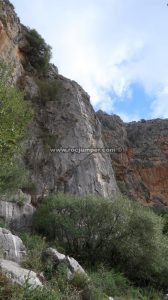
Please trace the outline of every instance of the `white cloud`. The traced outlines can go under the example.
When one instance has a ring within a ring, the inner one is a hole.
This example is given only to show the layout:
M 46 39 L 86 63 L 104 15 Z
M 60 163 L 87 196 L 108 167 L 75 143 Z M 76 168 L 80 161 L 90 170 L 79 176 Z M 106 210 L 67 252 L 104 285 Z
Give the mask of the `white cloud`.
M 164 118 L 168 118 L 168 86 L 166 87 L 159 93 L 158 92 L 158 97 L 156 98 L 152 104 L 152 107 L 153 115 L 155 118 L 159 117 Z
M 156 99 L 154 103 L 148 106 L 148 110 L 151 106 L 151 117 L 164 117 L 168 116 L 168 93 L 164 91 L 168 85 L 168 41 L 167 37 L 168 19 L 168 8 L 165 0 L 143 0 L 139 1 L 131 0 L 87 0 L 83 1 L 71 0 L 50 0 L 50 2 L 46 0 L 25 0 L 24 3 L 18 0 L 13 0 L 15 7 L 24 23 L 37 29 L 53 47 L 53 61 L 58 67 L 61 73 L 79 82 L 87 91 L 91 96 L 91 100 L 94 106 L 112 113 L 116 99 L 115 97 L 110 98 L 109 93 L 115 94 L 119 97 L 131 97 L 130 85 L 137 80 L 145 89 L 148 94 Z M 126 111 L 125 119 L 136 118 L 140 115 L 132 116 Z
M 137 121 L 141 119 L 140 115 L 136 114 L 129 114 L 120 112 L 116 112 L 116 114 L 120 116 L 123 121 L 126 122 Z

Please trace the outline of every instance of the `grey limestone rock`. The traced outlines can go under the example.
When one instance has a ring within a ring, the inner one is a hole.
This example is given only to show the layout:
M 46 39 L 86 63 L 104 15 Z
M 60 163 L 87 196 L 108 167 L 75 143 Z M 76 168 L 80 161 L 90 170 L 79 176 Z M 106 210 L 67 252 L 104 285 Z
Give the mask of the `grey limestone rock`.
M 80 264 L 73 258 L 60 253 L 55 249 L 53 248 L 48 248 L 44 251 L 43 256 L 43 260 L 47 263 L 50 258 L 56 267 L 60 264 L 63 263 L 67 268 L 67 278 L 70 280 L 72 280 L 76 274 L 81 274 L 87 277 L 87 274 Z
M 13 261 L 0 259 L 0 271 L 4 274 L 14 283 L 16 283 L 22 286 L 23 285 L 26 283 L 27 284 L 32 288 L 43 287 L 43 285 L 36 273 L 30 270 L 22 268 L 20 265 Z
M 9 230 L 2 228 L 0 228 L 0 257 L 1 257 L 5 259 L 17 262 L 21 262 L 24 257 L 25 257 L 26 253 L 26 249 L 21 239 L 18 237 L 12 234 Z
M 0 220 L 3 220 L 5 224 L 9 226 L 12 229 L 17 230 L 21 230 L 28 229 L 31 227 L 32 223 L 32 219 L 35 209 L 31 204 L 31 199 L 30 195 L 25 194 L 21 191 L 18 191 L 16 194 L 8 196 L 0 196 Z

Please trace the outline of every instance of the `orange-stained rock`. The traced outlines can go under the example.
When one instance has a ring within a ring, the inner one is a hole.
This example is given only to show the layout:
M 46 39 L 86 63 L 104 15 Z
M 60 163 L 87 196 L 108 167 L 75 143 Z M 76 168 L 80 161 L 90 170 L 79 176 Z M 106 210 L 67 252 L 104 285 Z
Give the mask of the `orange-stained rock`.
M 159 206 L 164 205 L 168 206 L 168 119 L 163 120 L 159 119 L 146 121 L 132 122 L 127 124 L 122 121 L 118 116 L 114 115 L 110 116 L 100 111 L 97 114 L 102 124 L 103 134 L 107 147 L 123 147 L 123 153 L 112 153 L 111 156 L 112 165 L 114 169 L 118 184 L 122 191 L 126 193 L 133 198 L 148 206 L 159 205 Z

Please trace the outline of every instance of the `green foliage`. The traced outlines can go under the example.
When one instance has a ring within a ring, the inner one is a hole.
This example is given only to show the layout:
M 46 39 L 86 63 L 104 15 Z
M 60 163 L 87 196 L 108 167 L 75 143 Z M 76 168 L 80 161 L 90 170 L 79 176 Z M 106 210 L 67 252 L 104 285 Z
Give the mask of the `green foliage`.
M 2 228 L 6 228 L 6 230 L 8 226 L 7 226 L 6 222 L 2 219 L 0 217 L 0 227 Z
M 6 187 L 9 189 L 13 187 L 17 187 L 18 183 L 22 184 L 25 179 L 22 171 L 24 169 L 21 164 L 21 162 L 18 158 L 19 154 L 21 151 L 21 143 L 25 137 L 26 131 L 27 126 L 30 121 L 32 117 L 32 111 L 28 104 L 24 99 L 23 94 L 19 91 L 13 86 L 11 84 L 10 71 L 11 73 L 12 68 L 7 66 L 2 60 L 0 63 L 0 126 L 0 191 L 4 191 Z M 20 179 L 23 177 L 23 180 Z
M 58 142 L 58 135 L 56 134 L 52 134 L 49 130 L 48 128 L 42 128 L 41 133 L 39 136 L 40 139 L 42 140 L 44 147 L 49 147 L 53 148 L 55 147 L 57 142 Z
M 3 162 L 0 166 L 0 193 L 8 193 L 9 191 L 13 192 L 17 190 L 18 188 L 23 187 L 28 184 L 27 183 L 29 174 L 25 167 L 23 163 L 19 158 L 14 156 L 12 160 L 12 156 L 11 159 L 11 160 L 7 162 L 8 161 L 3 161 Z M 17 155 L 21 155 L 21 152 L 18 151 Z
M 48 199 L 45 202 L 36 212 L 34 218 L 34 228 L 41 233 L 45 235 L 50 239 L 55 239 L 60 245 L 64 247 L 69 255 L 74 255 L 84 261 L 89 261 L 92 265 L 96 261 L 102 260 L 110 256 L 111 246 L 116 236 L 119 240 L 124 234 L 125 230 L 128 219 L 128 213 L 129 205 L 122 199 L 119 201 L 112 201 L 108 199 L 97 198 L 93 196 L 81 197 L 65 194 L 58 194 L 52 196 Z
M 82 289 L 86 288 L 89 284 L 89 280 L 90 281 L 86 275 L 81 273 L 76 273 L 74 276 L 73 281 L 72 279 L 71 284 L 79 290 Z
M 0 300 L 16 300 L 17 294 L 19 294 L 19 287 L 17 286 L 14 287 L 10 282 L 4 275 L 0 273 Z
M 34 29 L 27 28 L 26 33 L 26 38 L 28 42 L 28 48 L 27 46 L 26 51 L 28 58 L 28 59 L 31 65 L 40 72 L 44 72 L 47 70 L 51 56 L 51 47 L 48 45 L 47 45 L 45 41 L 38 32 Z
M 157 208 L 159 207 L 153 209 L 157 215 L 161 216 L 164 224 L 163 229 L 163 235 L 164 233 L 167 237 L 168 235 L 168 212 L 167 208 L 163 207 L 163 208 L 161 207 Z
M 61 82 L 59 82 L 56 80 L 38 80 L 37 83 L 39 88 L 39 92 L 38 99 L 39 97 L 41 102 L 44 106 L 48 101 L 58 101 L 56 102 L 60 103 L 59 97 L 59 93 L 61 90 Z
M 99 266 L 96 271 L 90 273 L 90 277 L 93 285 L 103 293 L 107 295 L 115 296 L 115 299 L 118 300 L 157 300 L 161 299 L 161 294 L 151 287 L 146 288 L 142 289 L 138 288 L 132 286 L 131 282 L 121 273 L 117 272 L 114 270 L 109 270 L 107 269 L 103 266 Z
M 130 288 L 130 284 L 128 280 L 124 275 L 118 272 L 116 272 L 113 270 L 107 270 L 103 267 L 105 266 L 102 266 L 98 267 L 96 272 L 92 272 L 90 275 L 92 281 L 96 287 L 100 289 L 107 295 L 115 295 L 115 297 L 118 296 L 126 295 L 126 294 Z
M 163 223 L 162 219 L 153 213 L 150 209 L 144 208 L 139 205 L 135 203 L 133 206 L 133 213 L 130 218 L 128 230 L 122 242 L 123 243 L 119 243 L 119 249 L 121 260 L 122 267 L 131 279 L 136 280 L 143 282 L 149 282 L 154 283 L 156 279 L 156 273 L 159 279 L 159 284 L 161 281 L 161 274 L 164 270 L 166 265 L 166 271 L 168 267 L 167 254 L 167 246 L 168 240 L 164 237 L 162 233 L 163 227 Z
M 131 287 L 130 288 L 127 292 L 128 293 L 120 297 L 117 297 L 116 300 L 159 300 L 163 299 L 162 294 L 157 291 L 156 290 L 152 288 L 147 288 L 143 289 Z
M 44 249 L 47 245 L 46 244 L 45 239 L 44 239 L 37 235 L 33 235 L 26 233 L 22 233 L 21 236 L 20 236 L 26 247 L 27 251 L 27 255 L 22 263 L 25 268 L 40 272 L 44 270 L 43 265 L 41 260 L 41 256 Z
M 45 287 L 43 290 L 39 289 L 32 291 L 26 285 L 18 291 L 17 287 L 17 292 L 19 296 L 21 292 L 21 298 L 16 298 L 19 300 L 43 300 L 44 298 L 52 300 L 107 300 L 110 295 L 115 297 L 116 300 L 157 300 L 161 299 L 161 294 L 151 287 L 143 288 L 135 288 L 132 284 L 124 275 L 119 272 L 101 265 L 88 272 L 89 278 L 78 273 L 71 282 L 67 280 L 67 270 L 65 265 L 63 264 L 53 267 L 53 264 L 48 261 L 44 264 L 41 260 L 41 256 L 43 249 L 49 246 L 40 236 L 27 234 L 22 234 L 21 237 L 28 250 L 28 255 L 27 264 L 23 263 L 25 267 L 32 269 L 37 272 L 43 272 L 46 278 Z M 8 299 L 16 300 L 16 299 L 10 298 Z
M 118 186 L 120 191 L 123 195 L 128 196 L 129 192 L 129 190 L 125 182 L 123 181 L 119 181 L 118 179 L 117 184 Z
M 31 290 L 27 284 L 26 284 L 22 287 L 21 287 L 17 285 L 13 285 L 4 275 L 0 273 L 0 300 L 46 300 L 62 300 L 61 296 L 59 292 L 59 291 L 52 289 L 47 287 L 42 289 L 40 288 L 32 289 Z
M 167 237 L 162 233 L 163 229 L 163 223 L 162 219 L 149 209 L 145 208 L 134 202 L 130 201 L 126 198 L 120 195 L 115 199 L 111 199 L 97 198 L 93 196 L 82 197 L 65 194 L 57 194 L 49 197 L 39 208 L 34 216 L 34 228 L 40 233 L 46 236 L 51 240 L 55 240 L 60 246 L 64 247 L 67 253 L 75 257 L 80 261 L 92 265 L 102 262 L 106 262 L 110 266 L 114 267 L 116 266 L 123 272 L 133 281 L 141 285 L 146 285 L 150 284 L 162 287 L 166 287 L 166 281 L 168 269 L 168 251 L 167 247 L 168 241 Z

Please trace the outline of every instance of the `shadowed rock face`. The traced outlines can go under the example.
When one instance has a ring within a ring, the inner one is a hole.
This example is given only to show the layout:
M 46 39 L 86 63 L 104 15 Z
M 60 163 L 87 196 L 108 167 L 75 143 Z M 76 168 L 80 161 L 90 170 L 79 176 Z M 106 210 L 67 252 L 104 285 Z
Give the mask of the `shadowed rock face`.
M 114 168 L 116 177 L 120 187 L 124 191 L 130 196 L 146 205 L 152 206 L 155 205 L 168 205 L 168 119 L 163 120 L 159 119 L 147 121 L 133 122 L 125 124 L 117 115 L 109 116 L 100 111 L 96 114 L 102 122 L 103 134 L 105 142 L 109 147 L 120 147 L 124 150 L 120 153 L 111 153 L 111 161 Z
M 23 243 L 19 237 L 12 234 L 10 231 L 3 228 L 0 228 L 0 257 L 13 261 L 17 262 L 18 263 L 22 261 L 26 254 L 26 249 Z
M 18 192 L 10 196 L 0 196 L 0 221 L 2 221 L 5 225 L 10 227 L 10 229 L 19 231 L 23 231 L 26 229 L 30 229 L 32 225 L 32 220 L 35 209 L 31 204 L 31 199 L 30 195 L 27 195 L 23 193 L 23 192 L 19 190 Z
M 21 89 L 25 91 L 27 100 L 31 100 L 35 109 L 35 117 L 30 129 L 31 136 L 27 143 L 27 152 L 25 156 L 25 161 L 31 173 L 31 178 L 36 188 L 37 198 L 52 192 L 62 191 L 81 195 L 91 193 L 104 196 L 111 195 L 117 191 L 117 187 L 112 167 L 109 163 L 109 155 L 105 153 L 57 153 L 51 152 L 51 148 L 104 148 L 101 131 L 101 126 L 90 103 L 89 96 L 76 82 L 69 80 L 58 74 L 58 69 L 51 64 L 48 73 L 44 76 L 40 77 L 37 71 L 31 66 L 26 55 L 26 43 L 25 34 L 26 28 L 21 25 L 13 9 L 8 1 L 0 0 L 2 8 L 0 12 L 1 29 L 0 40 L 0 56 L 10 64 L 11 60 L 14 64 L 13 82 L 18 84 Z M 54 95 L 44 102 L 40 95 L 37 80 L 42 80 L 49 84 L 52 82 L 57 88 Z

